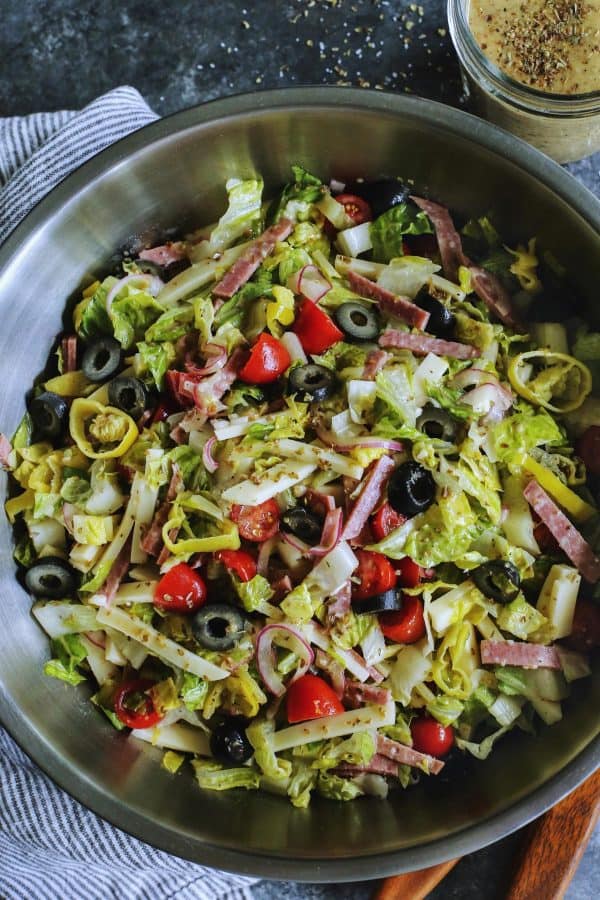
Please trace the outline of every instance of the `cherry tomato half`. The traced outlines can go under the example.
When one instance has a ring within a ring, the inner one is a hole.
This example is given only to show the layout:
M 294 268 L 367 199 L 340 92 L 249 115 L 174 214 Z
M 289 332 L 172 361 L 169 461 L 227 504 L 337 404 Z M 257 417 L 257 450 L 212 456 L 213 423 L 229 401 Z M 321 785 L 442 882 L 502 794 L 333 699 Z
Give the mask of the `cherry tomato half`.
M 595 648 L 600 646 L 600 606 L 592 601 L 581 597 L 577 600 L 571 633 L 566 641 L 570 647 L 581 652 L 588 653 Z
M 243 582 L 249 582 L 257 573 L 257 567 L 255 559 L 248 553 L 242 550 L 222 550 L 215 553 L 215 559 L 221 562 Z
M 410 644 L 420 640 L 426 633 L 422 601 L 417 597 L 403 596 L 402 609 L 379 614 L 379 623 L 384 636 L 396 643 Z
M 371 521 L 371 525 L 374 536 L 377 542 L 381 540 L 406 521 L 406 517 L 399 513 L 386 501 L 379 508 L 374 515 Z
M 146 692 L 154 683 L 145 679 L 135 679 L 123 683 L 116 692 L 113 703 L 115 712 L 120 721 L 126 726 L 133 729 L 143 729 L 152 727 L 158 723 L 164 716 L 155 709 L 152 699 Z
M 256 506 L 233 504 L 231 514 L 232 520 L 237 524 L 239 533 L 243 539 L 254 542 L 262 542 L 274 536 L 278 532 L 280 512 L 278 505 L 274 498 Z
M 359 549 L 355 551 L 359 564 L 353 576 L 358 579 L 358 583 L 353 583 L 352 590 L 352 597 L 353 601 L 365 600 L 395 587 L 397 578 L 393 564 L 381 553 Z
M 193 613 L 206 603 L 207 592 L 205 582 L 197 572 L 185 563 L 179 563 L 167 571 L 156 585 L 153 602 L 156 607 L 162 610 L 182 614 Z
M 413 720 L 410 726 L 414 750 L 436 757 L 446 756 L 454 744 L 454 732 L 452 726 L 445 726 L 428 716 L 424 716 Z
M 313 301 L 305 300 L 300 306 L 292 329 L 298 337 L 305 352 L 309 354 L 318 354 L 323 352 L 343 338 L 343 333 L 335 324 L 332 319 L 328 316 Z
M 409 557 L 404 557 L 396 563 L 396 570 L 398 574 L 398 582 L 401 587 L 410 588 L 416 587 L 421 582 L 423 575 L 423 569 Z
M 588 428 L 578 440 L 576 444 L 576 451 L 585 464 L 588 473 L 595 475 L 600 475 L 600 425 L 595 425 Z
M 287 718 L 290 724 L 338 714 L 344 712 L 344 708 L 341 702 L 329 684 L 320 677 L 310 674 L 306 674 L 290 685 L 286 695 Z
M 269 334 L 262 332 L 251 350 L 249 359 L 239 372 L 238 378 L 246 383 L 257 384 L 267 384 L 275 381 L 291 366 L 291 358 L 285 346 Z
M 344 206 L 346 214 L 352 219 L 355 225 L 361 224 L 367 221 L 371 221 L 373 217 L 371 209 L 368 203 L 362 198 L 356 195 L 350 194 L 340 194 L 335 197 L 336 201 Z

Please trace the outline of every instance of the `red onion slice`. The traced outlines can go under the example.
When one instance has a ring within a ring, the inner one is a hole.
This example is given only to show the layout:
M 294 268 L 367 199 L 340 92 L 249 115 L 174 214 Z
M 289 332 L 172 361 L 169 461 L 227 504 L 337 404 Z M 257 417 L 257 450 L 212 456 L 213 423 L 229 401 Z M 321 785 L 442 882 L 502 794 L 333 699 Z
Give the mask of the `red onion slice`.
M 228 360 L 226 348 L 218 344 L 206 343 L 204 350 L 207 356 L 206 363 L 204 366 L 200 367 L 190 364 L 186 364 L 186 371 L 191 374 L 202 377 L 210 375 L 223 368 Z
M 202 455 L 202 460 L 205 467 L 208 472 L 213 473 L 218 469 L 219 463 L 213 458 L 212 453 L 217 441 L 216 437 L 213 436 L 208 439 L 203 448 Z
M 159 293 L 160 289 L 164 286 L 164 282 L 157 276 L 144 273 L 138 274 L 130 274 L 117 281 L 108 294 L 105 301 L 106 311 L 110 313 L 112 304 L 119 293 L 126 284 L 136 282 L 144 284 L 148 292 L 154 297 Z
M 309 264 L 290 276 L 288 280 L 288 286 L 294 293 L 299 294 L 316 303 L 331 289 L 332 285 L 322 274 L 315 264 Z
M 332 550 L 337 544 L 341 538 L 343 523 L 343 512 L 341 508 L 336 508 L 327 512 L 324 523 L 321 537 L 321 541 L 319 545 L 309 550 L 309 555 L 313 557 L 320 557 L 324 556 Z
M 92 631 L 84 632 L 85 637 L 95 646 L 100 649 L 104 650 L 106 646 L 105 633 L 106 632 L 100 630 Z
M 268 690 L 278 698 L 286 692 L 286 687 L 275 668 L 276 662 L 274 646 L 274 642 L 296 654 L 300 658 L 301 662 L 288 684 L 292 683 L 306 673 L 314 660 L 314 653 L 310 645 L 300 633 L 288 625 L 276 624 L 267 626 L 258 633 L 256 648 L 256 660 L 258 671 L 263 682 Z
M 333 495 L 317 491 L 311 488 L 308 488 L 305 495 L 307 501 L 312 510 L 318 513 L 321 513 L 323 509 L 327 512 L 335 509 L 335 499 Z
M 291 546 L 301 554 L 306 557 L 309 553 L 311 548 L 304 542 L 300 539 L 289 533 L 282 530 L 279 535 L 283 541 Z

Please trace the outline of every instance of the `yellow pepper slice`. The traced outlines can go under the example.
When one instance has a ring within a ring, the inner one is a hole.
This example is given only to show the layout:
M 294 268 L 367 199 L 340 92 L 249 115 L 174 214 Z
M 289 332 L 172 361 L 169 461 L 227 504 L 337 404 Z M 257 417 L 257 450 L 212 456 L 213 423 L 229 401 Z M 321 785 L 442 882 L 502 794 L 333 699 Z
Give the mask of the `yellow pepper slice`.
M 291 324 L 294 320 L 294 295 L 292 291 L 285 287 L 276 285 L 272 289 L 274 300 L 268 303 L 266 310 L 266 318 L 267 326 L 272 334 L 278 339 L 283 333 L 283 327 Z
M 176 556 L 187 555 L 202 552 L 214 552 L 225 549 L 237 550 L 240 546 L 240 540 L 237 526 L 227 518 L 221 522 L 222 534 L 206 537 L 184 539 L 173 542 L 168 534 L 172 529 L 180 526 L 182 521 L 181 515 L 175 515 L 164 524 L 162 531 L 163 541 L 169 552 Z
M 563 483 L 555 474 L 527 454 L 524 461 L 524 467 L 538 482 L 572 517 L 577 522 L 585 522 L 596 513 L 596 509 L 580 497 Z
M 571 412 L 581 406 L 592 388 L 592 376 L 588 367 L 572 356 L 562 353 L 542 349 L 520 353 L 511 360 L 508 370 L 508 376 L 513 389 L 530 402 L 555 413 Z M 578 377 L 579 383 L 572 386 L 575 396 L 566 399 L 564 405 L 559 405 L 555 397 L 558 391 L 569 387 L 568 383 L 574 377 Z M 532 369 L 533 363 L 543 360 L 545 367 L 539 372 L 527 378 L 525 373 Z
M 91 386 L 91 382 L 87 379 L 81 370 L 69 372 L 50 379 L 44 384 L 45 389 L 64 397 L 78 397 L 85 393 L 87 389 Z
M 6 513 L 11 524 L 13 524 L 18 514 L 28 509 L 33 509 L 35 498 L 34 490 L 28 489 L 22 493 L 6 501 L 5 506 Z
M 70 412 L 69 425 L 71 436 L 83 454 L 91 459 L 104 459 L 122 456 L 133 444 L 138 436 L 138 429 L 133 419 L 121 410 L 89 399 L 78 398 L 73 401 Z

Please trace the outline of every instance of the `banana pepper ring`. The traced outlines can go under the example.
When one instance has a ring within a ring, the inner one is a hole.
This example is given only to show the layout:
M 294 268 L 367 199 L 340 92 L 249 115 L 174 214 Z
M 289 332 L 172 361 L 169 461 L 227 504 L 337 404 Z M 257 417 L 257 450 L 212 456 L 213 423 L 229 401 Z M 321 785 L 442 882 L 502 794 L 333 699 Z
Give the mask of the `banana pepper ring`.
M 71 436 L 83 454 L 88 458 L 101 459 L 120 457 L 131 447 L 138 437 L 138 429 L 133 419 L 118 408 L 107 406 L 90 399 L 78 398 L 73 401 L 70 409 L 69 428 Z
M 592 388 L 592 376 L 588 367 L 572 356 L 562 353 L 545 350 L 534 350 L 518 354 L 511 360 L 508 370 L 508 376 L 513 389 L 530 402 L 554 413 L 563 413 L 570 412 L 580 407 Z M 535 371 L 536 363 L 545 366 L 539 371 Z

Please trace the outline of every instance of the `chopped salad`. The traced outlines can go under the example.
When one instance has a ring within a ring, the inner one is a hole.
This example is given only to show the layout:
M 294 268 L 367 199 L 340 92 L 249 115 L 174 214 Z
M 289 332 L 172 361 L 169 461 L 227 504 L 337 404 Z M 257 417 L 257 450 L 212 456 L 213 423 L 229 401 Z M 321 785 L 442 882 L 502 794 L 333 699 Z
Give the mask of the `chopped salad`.
M 51 638 L 52 654 L 43 671 L 71 685 L 93 684 L 92 703 L 119 729 L 164 750 L 163 765 L 173 773 L 189 759 L 201 788 L 275 790 L 303 808 L 314 794 L 345 801 L 438 775 L 448 755 L 463 751 L 484 760 L 505 733 L 558 722 L 572 682 L 590 674 L 589 655 L 600 642 L 600 518 L 596 504 L 600 462 L 600 335 L 586 327 L 560 263 L 531 239 L 513 246 L 503 241 L 488 215 L 457 227 L 446 207 L 414 194 L 396 177 L 330 184 L 294 165 L 292 181 L 268 204 L 260 178 L 227 182 L 228 206 L 217 224 L 123 257 L 121 273 L 90 284 L 72 310 L 72 330 L 60 338 L 50 373 L 30 391 L 26 414 L 12 440 L 0 437 L 0 458 L 12 477 L 6 512 L 15 529 L 15 556 L 38 622 Z

